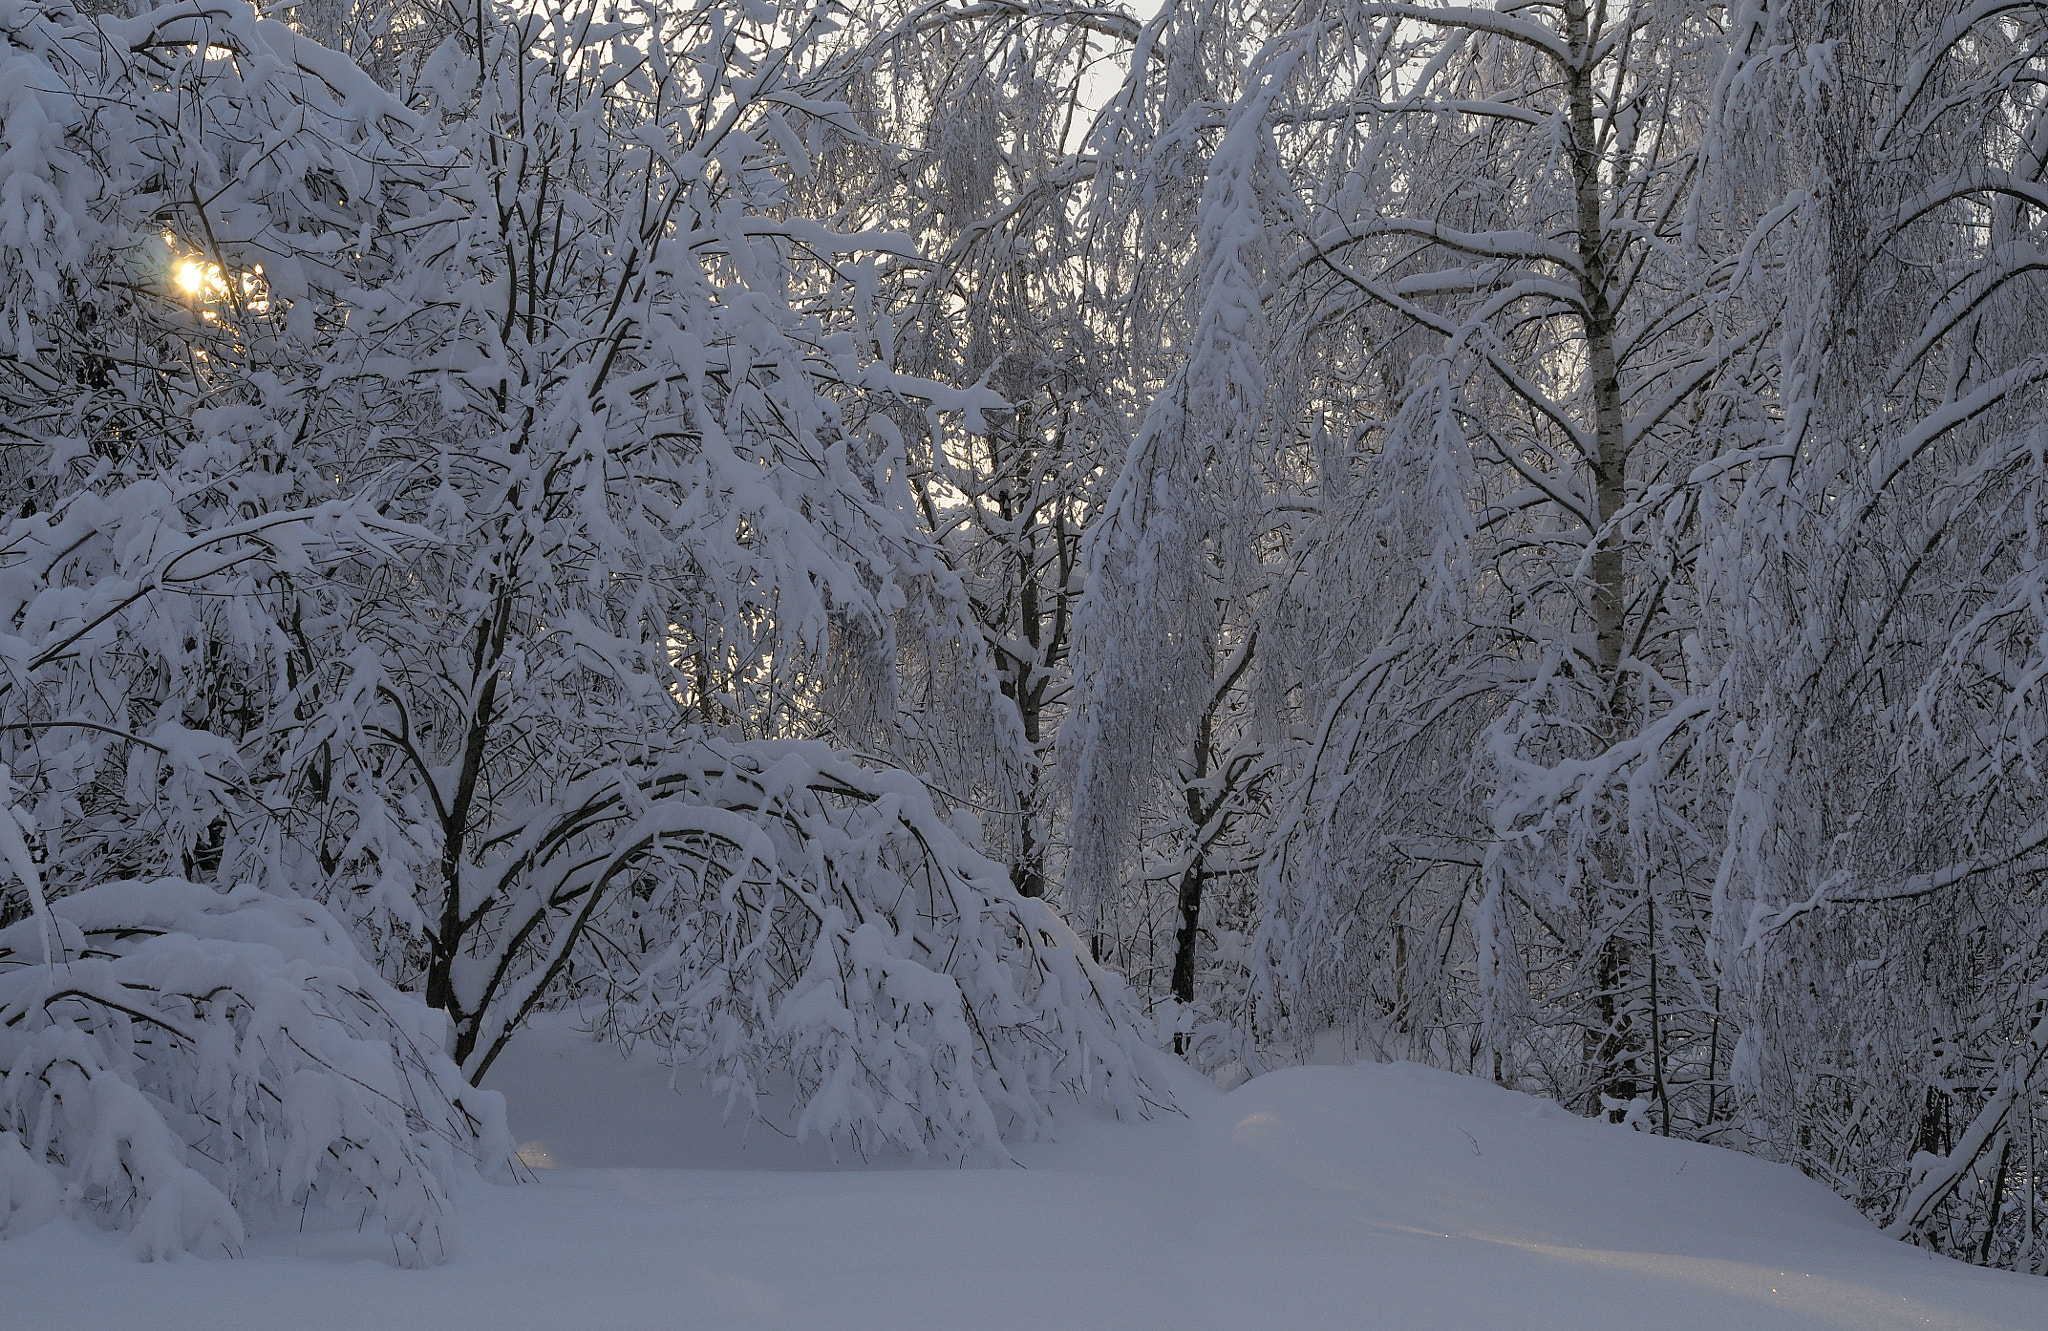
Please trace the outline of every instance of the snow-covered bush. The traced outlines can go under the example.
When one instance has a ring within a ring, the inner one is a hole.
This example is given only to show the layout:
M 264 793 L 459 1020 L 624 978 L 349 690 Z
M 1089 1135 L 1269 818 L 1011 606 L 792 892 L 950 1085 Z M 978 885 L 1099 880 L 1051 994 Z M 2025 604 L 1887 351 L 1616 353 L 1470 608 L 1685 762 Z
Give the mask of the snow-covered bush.
M 224 892 L 183 881 L 110 882 L 61 899 L 50 907 L 59 938 L 46 962 L 43 921 L 28 918 L 0 932 L 0 1234 L 20 1233 L 64 1207 L 128 1232 L 137 1252 L 150 1258 L 236 1252 L 252 1225 L 379 1221 L 401 1263 L 432 1262 L 444 1255 L 450 1185 L 464 1168 L 504 1178 L 512 1166 L 500 1095 L 468 1086 L 440 1045 L 441 1020 L 413 998 L 394 990 L 363 961 L 342 926 L 319 905 L 246 887 Z
M 1129 1012 L 1122 979 L 1094 965 L 1071 931 L 1043 901 L 1018 896 L 1005 868 L 962 842 L 914 777 L 861 767 L 812 742 L 736 747 L 707 741 L 699 759 L 674 779 L 694 785 L 692 798 L 645 814 L 640 833 L 651 845 L 630 891 L 621 892 L 588 929 L 606 1029 L 623 1039 L 649 1038 L 680 1063 L 700 1068 L 731 1101 L 751 1107 L 767 1075 L 792 1071 L 802 1112 L 796 1126 L 864 1152 L 881 1146 L 964 1158 L 1050 1129 L 1049 1101 L 1060 1092 L 1090 1096 L 1123 1112 L 1144 1113 L 1147 1090 L 1139 1063 L 1145 1033 Z

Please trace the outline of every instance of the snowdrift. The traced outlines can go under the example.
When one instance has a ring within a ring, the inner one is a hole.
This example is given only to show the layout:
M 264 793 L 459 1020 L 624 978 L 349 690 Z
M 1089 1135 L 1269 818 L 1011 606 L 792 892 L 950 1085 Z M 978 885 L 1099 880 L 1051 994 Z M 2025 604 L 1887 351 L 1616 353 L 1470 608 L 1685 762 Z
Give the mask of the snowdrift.
M 1068 1105 L 1058 1141 L 1016 1147 L 1014 1167 L 944 1169 L 883 1155 L 832 1167 L 823 1142 L 795 1143 L 759 1121 L 723 1123 L 719 1097 L 682 1085 L 649 1052 L 630 1060 L 551 1018 L 513 1047 L 492 1074 L 537 1180 L 528 1186 L 464 1188 L 464 1242 L 449 1263 L 418 1272 L 325 1257 L 318 1242 L 260 1248 L 245 1262 L 133 1263 L 110 1238 L 60 1222 L 0 1248 L 0 1281 L 11 1315 L 47 1331 L 116 1325 L 180 1328 L 281 1324 L 309 1329 L 425 1325 L 453 1328 L 840 1328 L 846 1331 L 1070 1326 L 1198 1331 L 1249 1328 L 1571 1328 L 1651 1322 L 1661 1328 L 2037 1328 L 2048 1299 L 2040 1281 L 1963 1265 L 1881 1237 L 1852 1207 L 1795 1171 L 1722 1150 L 1585 1121 L 1531 1097 L 1411 1065 L 1299 1068 L 1265 1075 L 1227 1094 L 1164 1069 L 1184 1113 L 1125 1123 Z

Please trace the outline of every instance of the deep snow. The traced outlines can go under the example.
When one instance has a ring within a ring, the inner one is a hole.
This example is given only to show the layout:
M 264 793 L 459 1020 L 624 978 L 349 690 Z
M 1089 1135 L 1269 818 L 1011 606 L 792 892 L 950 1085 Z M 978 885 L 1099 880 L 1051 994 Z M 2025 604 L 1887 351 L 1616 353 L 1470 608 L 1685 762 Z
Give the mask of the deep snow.
M 912 1168 L 882 1161 L 832 1166 L 822 1146 L 724 1125 L 707 1095 L 669 1092 L 666 1074 L 643 1058 L 628 1062 L 556 1021 L 529 1033 L 493 1071 L 536 1177 L 523 1187 L 472 1186 L 463 1194 L 457 1256 L 434 1270 L 398 1270 L 349 1236 L 275 1239 L 242 1260 L 140 1264 L 112 1237 L 62 1221 L 0 1247 L 0 1325 L 9 1328 L 655 1328 L 950 1328 L 1585 1327 L 1646 1321 L 1661 1328 L 2041 1327 L 2048 1324 L 2048 1282 L 1956 1264 L 1883 1239 L 1848 1205 L 1795 1172 L 1732 1153 L 1596 1124 L 1482 1082 L 1406 1065 L 1302 1068 L 1270 1074 L 1225 1095 L 1191 1076 L 1175 1083 L 1185 1113 L 1136 1124 L 1069 1115 L 1060 1142 L 1018 1149 L 1016 1167 Z

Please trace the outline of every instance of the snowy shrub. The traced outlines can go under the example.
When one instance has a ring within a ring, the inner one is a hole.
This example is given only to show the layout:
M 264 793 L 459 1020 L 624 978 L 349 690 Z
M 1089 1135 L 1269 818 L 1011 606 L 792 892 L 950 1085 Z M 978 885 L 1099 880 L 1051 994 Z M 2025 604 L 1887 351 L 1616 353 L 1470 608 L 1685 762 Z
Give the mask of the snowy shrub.
M 768 1073 L 792 1071 L 800 1104 L 799 1135 L 818 1133 L 863 1152 L 882 1146 L 959 1158 L 1047 1132 L 1054 1094 L 1087 1095 L 1122 1112 L 1144 1113 L 1148 1091 L 1140 1070 L 1144 1038 L 1120 978 L 1095 965 L 1049 905 L 1016 894 L 1005 868 L 968 847 L 936 812 L 921 781 L 861 767 L 814 743 L 732 747 L 713 744 L 683 779 L 697 786 L 689 803 L 647 819 L 663 838 L 633 887 L 591 929 L 606 1030 L 623 1039 L 648 1037 L 679 1063 L 702 1069 L 731 1103 L 752 1107 Z
M 246 887 L 226 892 L 174 880 L 113 882 L 54 902 L 58 949 L 45 961 L 41 920 L 27 919 L 0 932 L 0 1234 L 13 1236 L 66 1208 L 128 1233 L 136 1252 L 148 1258 L 237 1252 L 252 1225 L 378 1221 L 402 1264 L 441 1259 L 451 1183 L 466 1167 L 504 1178 L 512 1167 L 501 1096 L 468 1086 L 440 1047 L 435 1014 L 382 981 L 360 957 L 340 925 L 319 905 Z

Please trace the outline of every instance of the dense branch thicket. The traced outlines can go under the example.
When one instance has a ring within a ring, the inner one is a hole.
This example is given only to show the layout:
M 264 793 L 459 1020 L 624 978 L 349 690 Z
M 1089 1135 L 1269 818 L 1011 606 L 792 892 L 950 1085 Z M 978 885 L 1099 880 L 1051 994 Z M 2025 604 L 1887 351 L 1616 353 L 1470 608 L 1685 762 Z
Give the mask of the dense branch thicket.
M 2048 697 L 2048 7 L 2036 0 L 1171 0 L 1151 15 L 1058 0 L 641 4 L 312 2 L 265 18 L 238 0 L 9 1 L 0 56 L 0 746 L 12 810 L 0 822 L 0 1233 L 70 1205 L 132 1229 L 148 1253 L 233 1248 L 248 1223 L 315 1200 L 380 1218 L 401 1258 L 434 1257 L 449 1171 L 504 1157 L 483 1074 L 534 1010 L 577 1001 L 619 1040 L 649 1039 L 742 1105 L 793 1085 L 802 1126 L 864 1149 L 990 1156 L 1078 1092 L 1142 1113 L 1153 1042 L 1228 1080 L 1333 1043 L 1483 1075 L 1615 1122 L 1759 1152 L 1823 1178 L 1897 1235 L 1973 1261 L 2048 1273 Z M 316 1017 L 339 1044 L 278 1043 Z
M 1201 145 L 1207 175 L 1186 239 L 1142 260 L 1177 267 L 1197 291 L 1170 330 L 1181 352 L 1089 537 L 1091 591 L 1080 615 L 1095 674 L 1078 722 L 1074 894 L 1098 892 L 1149 852 L 1137 800 L 1171 810 L 1177 782 L 1207 776 L 1255 741 L 1278 769 L 1237 821 L 1258 862 L 1250 949 L 1241 892 L 1223 897 L 1195 1016 L 1229 1033 L 1196 1054 L 1250 1067 L 1330 1039 L 1470 1071 L 1644 1128 L 1762 1151 L 1827 1180 L 1900 1235 L 1978 1262 L 2048 1270 L 2039 1181 L 2048 1126 L 2048 1022 L 2042 527 L 2048 12 L 2033 3 L 1335 3 L 1294 6 L 1221 1 L 1170 6 L 1145 37 L 1154 54 L 1187 49 L 1230 72 L 1172 120 L 1126 113 L 1172 77 L 1153 62 L 1135 70 L 1102 151 L 1121 154 L 1134 197 L 1155 186 L 1138 164 Z M 1204 702 L 1249 668 L 1237 711 Z
M 604 1029 L 655 1042 L 749 1106 L 773 1073 L 792 1073 L 799 1127 L 852 1145 L 980 1157 L 1049 1127 L 1051 1097 L 1072 1090 L 1142 1113 L 1141 1038 L 1120 982 L 982 852 L 967 801 L 1015 796 L 1029 756 L 960 575 L 917 519 L 903 420 L 937 440 L 1000 398 L 901 371 L 890 294 L 923 265 L 911 237 L 873 227 L 870 196 L 818 185 L 845 139 L 890 152 L 851 110 L 874 60 L 949 15 L 919 10 L 849 30 L 833 5 L 359 7 L 282 23 L 233 0 L 185 0 L 112 17 L 39 0 L 5 10 L 5 526 L 0 731 L 21 841 L 0 949 L 0 1119 L 12 1199 L 55 1171 L 69 1205 L 133 1230 L 149 1254 L 230 1249 L 263 1213 L 318 1201 L 382 1213 L 403 1258 L 439 1256 L 431 1222 L 463 1157 L 503 1164 L 486 1094 L 469 1090 L 536 1006 L 594 999 Z M 404 1031 L 453 1118 L 364 1064 L 378 1021 Z M 241 922 L 295 900 L 324 925 L 318 967 L 247 933 Z M 385 988 L 335 988 L 321 968 L 369 966 Z M 306 1037 L 315 1018 L 362 1029 L 355 1047 Z M 899 765 L 939 750 L 929 787 Z M 256 948 L 240 960 L 212 945 L 219 929 Z

